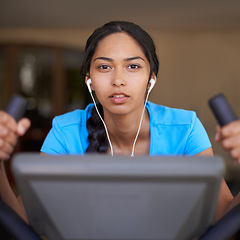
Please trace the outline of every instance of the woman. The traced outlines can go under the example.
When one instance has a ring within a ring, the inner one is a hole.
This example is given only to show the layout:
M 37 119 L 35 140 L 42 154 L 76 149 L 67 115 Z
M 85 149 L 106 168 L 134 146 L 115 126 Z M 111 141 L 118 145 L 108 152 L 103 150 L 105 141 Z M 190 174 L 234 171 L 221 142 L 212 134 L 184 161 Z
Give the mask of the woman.
M 89 86 L 94 91 L 99 102 L 97 109 L 100 110 L 106 124 L 108 131 L 105 131 L 104 126 L 93 105 L 89 105 L 85 111 L 77 111 L 54 119 L 52 129 L 44 143 L 41 151 L 50 154 L 57 154 L 95 152 L 105 152 L 111 150 L 111 141 L 114 149 L 114 154 L 127 154 L 131 155 L 133 144 L 140 122 L 147 92 L 150 86 L 149 82 L 152 78 L 156 83 L 159 65 L 155 50 L 154 44 L 150 36 L 138 26 L 132 23 L 126 22 L 110 22 L 94 32 L 87 42 L 84 60 L 83 59 L 82 74 L 86 75 L 85 82 L 90 81 L 93 83 Z M 144 112 L 140 134 L 137 139 L 135 153 L 140 154 L 186 154 L 193 155 L 203 152 L 208 154 L 212 153 L 210 142 L 201 124 L 194 113 L 181 110 L 171 109 L 149 103 L 146 106 L 148 111 Z M 109 132 L 110 138 L 110 143 L 106 137 L 106 132 Z M 72 134 L 72 132 L 78 132 L 80 135 Z M 107 147 L 109 142 L 110 148 Z
M 85 110 L 77 110 L 55 118 L 53 122 L 53 126 L 42 147 L 41 152 L 47 154 L 84 154 L 88 152 L 104 152 L 113 155 L 117 154 L 134 155 L 146 154 L 155 155 L 169 154 L 192 155 L 213 155 L 211 145 L 205 130 L 194 112 L 160 106 L 146 101 L 150 91 L 157 79 L 159 65 L 152 39 L 143 29 L 133 23 L 118 21 L 109 23 L 95 30 L 88 40 L 85 51 L 85 56 L 83 61 L 82 72 L 85 76 L 85 81 L 91 94 L 94 92 L 99 102 L 95 108 L 93 104 L 88 105 Z M 234 199 L 223 179 L 221 187 L 215 218 L 217 220 L 238 201 L 238 197 Z

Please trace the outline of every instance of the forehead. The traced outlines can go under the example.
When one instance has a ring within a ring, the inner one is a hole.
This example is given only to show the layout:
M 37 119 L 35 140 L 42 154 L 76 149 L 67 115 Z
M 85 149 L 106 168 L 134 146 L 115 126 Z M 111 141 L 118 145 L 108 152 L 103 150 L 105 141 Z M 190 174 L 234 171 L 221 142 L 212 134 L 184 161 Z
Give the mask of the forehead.
M 106 37 L 100 41 L 98 45 L 94 54 L 94 56 L 104 55 L 104 56 L 116 58 L 119 57 L 127 57 L 138 56 L 145 57 L 144 53 L 138 43 L 133 37 L 128 34 L 124 32 L 119 32 L 121 33 L 114 33 Z

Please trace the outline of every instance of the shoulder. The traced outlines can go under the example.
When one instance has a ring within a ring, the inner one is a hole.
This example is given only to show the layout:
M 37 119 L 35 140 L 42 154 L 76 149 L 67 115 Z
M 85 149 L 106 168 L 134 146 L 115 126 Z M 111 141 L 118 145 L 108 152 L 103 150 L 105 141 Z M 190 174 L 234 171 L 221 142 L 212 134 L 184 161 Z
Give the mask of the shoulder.
M 85 109 L 79 109 L 66 113 L 65 114 L 54 117 L 53 122 L 53 126 L 57 124 L 59 128 L 63 128 L 75 125 L 86 125 L 86 123 L 88 119 L 91 115 L 93 104 L 89 104 Z
M 168 107 L 156 104 L 150 102 L 147 104 L 147 108 L 150 116 L 150 119 L 153 124 L 170 125 L 180 125 L 191 124 L 195 121 L 196 117 L 196 113 L 193 111 Z
M 172 108 L 151 103 L 149 103 L 147 107 L 150 117 L 151 142 L 152 144 L 150 151 L 151 154 L 177 154 L 194 155 L 199 153 L 211 147 L 211 144 L 205 129 L 194 111 Z
M 93 105 L 91 104 L 82 110 L 77 110 L 58 116 L 53 119 L 52 127 L 44 141 L 42 146 L 41 151 L 49 154 L 81 154 L 85 152 L 88 145 L 88 141 L 87 120 L 91 115 Z

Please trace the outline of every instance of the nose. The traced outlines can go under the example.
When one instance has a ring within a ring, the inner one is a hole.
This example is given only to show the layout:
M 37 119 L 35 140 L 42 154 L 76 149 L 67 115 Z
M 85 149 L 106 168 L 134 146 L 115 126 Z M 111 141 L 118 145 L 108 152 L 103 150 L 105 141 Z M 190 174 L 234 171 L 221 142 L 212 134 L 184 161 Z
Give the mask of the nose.
M 112 76 L 112 85 L 118 87 L 127 85 L 126 84 L 125 75 L 123 70 L 119 69 L 115 69 L 114 74 Z

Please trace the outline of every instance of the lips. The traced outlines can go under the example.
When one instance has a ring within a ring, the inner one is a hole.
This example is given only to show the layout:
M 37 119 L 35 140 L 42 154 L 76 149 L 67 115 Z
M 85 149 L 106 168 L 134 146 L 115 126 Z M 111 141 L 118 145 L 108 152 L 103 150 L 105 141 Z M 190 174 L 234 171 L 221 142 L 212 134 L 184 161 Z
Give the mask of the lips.
M 113 93 L 110 97 L 111 98 L 117 98 L 126 97 L 130 97 L 126 94 L 121 92 L 117 93 Z
M 109 97 L 112 102 L 118 104 L 124 103 L 129 97 L 130 96 L 124 93 L 114 93 Z
M 128 97 L 126 95 L 114 95 L 110 97 L 115 98 Z

